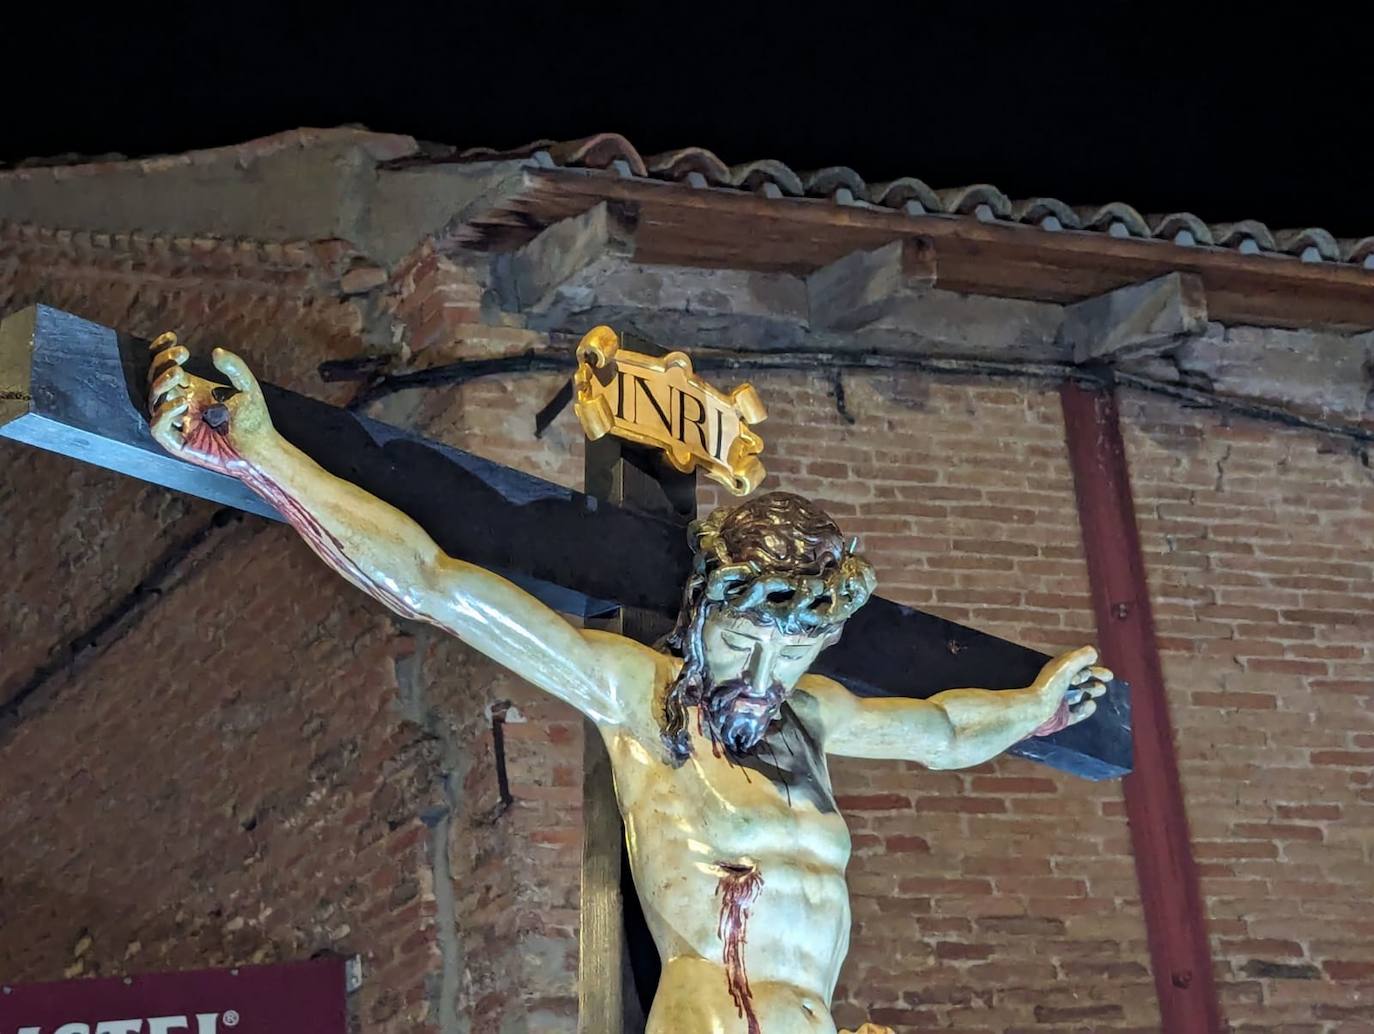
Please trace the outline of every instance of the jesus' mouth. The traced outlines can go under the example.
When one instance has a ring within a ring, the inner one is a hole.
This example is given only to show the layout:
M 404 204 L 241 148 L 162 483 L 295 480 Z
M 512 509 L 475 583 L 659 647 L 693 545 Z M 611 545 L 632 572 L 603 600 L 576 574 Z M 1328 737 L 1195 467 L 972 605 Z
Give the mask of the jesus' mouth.
M 759 687 L 746 679 L 735 679 L 713 685 L 708 692 L 704 707 L 706 717 L 715 738 L 735 754 L 747 753 L 757 746 L 779 714 L 781 705 L 786 696 L 786 690 L 781 684 L 775 683 L 767 687 Z

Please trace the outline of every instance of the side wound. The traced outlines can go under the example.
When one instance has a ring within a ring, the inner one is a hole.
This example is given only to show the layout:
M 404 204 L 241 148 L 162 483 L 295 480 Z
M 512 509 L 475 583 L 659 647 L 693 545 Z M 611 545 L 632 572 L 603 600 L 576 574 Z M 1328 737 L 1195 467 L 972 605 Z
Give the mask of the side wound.
M 747 942 L 747 927 L 751 909 L 762 890 L 764 881 L 757 866 L 751 863 L 716 862 L 716 867 L 721 874 L 715 894 L 721 899 L 718 934 L 723 943 L 723 958 L 728 989 L 740 1017 L 746 1021 L 748 1034 L 762 1034 L 752 1004 L 752 995 L 744 959 L 744 947 Z

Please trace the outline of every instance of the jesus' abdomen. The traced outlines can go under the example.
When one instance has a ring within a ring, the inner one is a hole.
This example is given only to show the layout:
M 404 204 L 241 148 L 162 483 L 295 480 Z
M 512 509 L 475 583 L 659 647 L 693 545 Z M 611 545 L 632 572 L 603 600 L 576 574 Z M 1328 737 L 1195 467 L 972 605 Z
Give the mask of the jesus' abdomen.
M 849 941 L 850 912 L 844 875 L 850 852 L 849 831 L 834 805 L 823 755 L 789 709 L 782 724 L 744 765 L 713 748 L 709 737 L 693 734 L 693 756 L 679 766 L 668 764 L 663 751 L 628 733 L 612 733 L 608 738 L 636 888 L 664 965 L 650 1020 L 649 1033 L 831 1034 L 830 999 Z

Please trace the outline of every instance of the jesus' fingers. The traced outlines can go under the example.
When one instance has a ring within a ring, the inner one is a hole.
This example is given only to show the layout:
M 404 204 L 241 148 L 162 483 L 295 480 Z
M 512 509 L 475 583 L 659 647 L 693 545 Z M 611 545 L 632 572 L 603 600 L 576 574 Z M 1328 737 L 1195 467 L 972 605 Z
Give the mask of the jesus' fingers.
M 1069 716 L 1070 724 L 1075 724 L 1084 720 L 1094 714 L 1097 706 L 1094 700 L 1089 698 L 1084 700 L 1079 704 L 1069 708 Z
M 186 398 L 173 401 L 164 401 L 155 411 L 151 425 L 151 431 L 155 439 L 171 452 L 178 452 L 184 447 L 184 437 L 182 431 L 177 426 L 177 421 L 189 410 L 190 402 Z
M 165 349 L 154 356 L 149 366 L 146 380 L 151 383 L 173 366 L 180 366 L 186 362 L 190 354 L 188 349 L 183 346 L 177 345 Z
M 216 348 L 212 355 L 212 360 L 217 369 L 226 375 L 232 384 L 238 391 L 251 395 L 260 395 L 261 390 L 254 375 L 246 362 L 236 354 L 222 348 Z
M 175 388 L 179 387 L 184 388 L 189 387 L 191 377 L 181 365 L 171 365 L 150 384 L 148 396 L 148 406 L 151 411 L 155 409 L 162 396 L 169 393 Z
M 1088 666 L 1077 672 L 1070 681 L 1070 685 L 1081 685 L 1092 682 L 1106 683 L 1111 681 L 1114 677 L 1113 673 L 1108 669 L 1100 666 Z

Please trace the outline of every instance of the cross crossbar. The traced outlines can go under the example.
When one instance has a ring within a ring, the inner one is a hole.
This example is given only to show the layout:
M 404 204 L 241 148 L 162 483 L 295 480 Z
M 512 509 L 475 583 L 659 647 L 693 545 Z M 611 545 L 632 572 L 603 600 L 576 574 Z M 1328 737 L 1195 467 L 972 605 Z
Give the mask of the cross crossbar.
M 329 471 L 409 514 L 449 555 L 500 573 L 556 609 L 585 621 L 627 606 L 668 616 L 676 613 L 691 554 L 678 523 L 621 507 L 320 401 L 264 383 L 263 390 L 272 419 L 281 435 Z M 150 435 L 144 411 L 147 342 L 41 304 L 13 314 L 0 323 L 0 435 L 271 519 L 281 516 L 236 480 L 183 462 L 165 452 Z M 858 694 L 924 697 L 953 687 L 1016 688 L 1032 682 L 1048 655 L 875 596 L 848 621 L 842 641 L 821 654 L 814 670 L 839 680 Z M 1132 768 L 1128 687 L 1113 682 L 1092 721 L 1013 746 L 1010 752 L 1092 780 L 1119 777 Z M 192 361 L 190 371 L 215 377 L 214 371 Z

